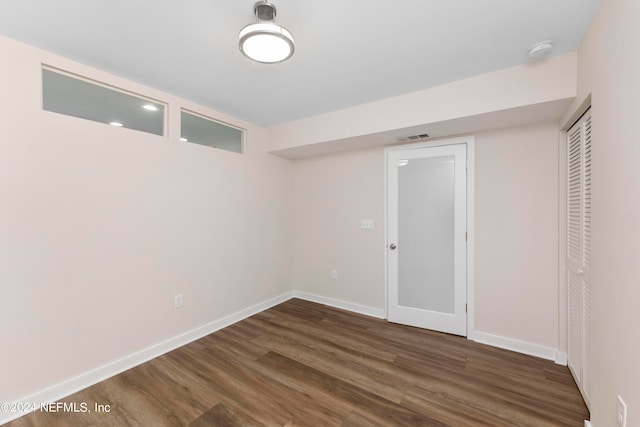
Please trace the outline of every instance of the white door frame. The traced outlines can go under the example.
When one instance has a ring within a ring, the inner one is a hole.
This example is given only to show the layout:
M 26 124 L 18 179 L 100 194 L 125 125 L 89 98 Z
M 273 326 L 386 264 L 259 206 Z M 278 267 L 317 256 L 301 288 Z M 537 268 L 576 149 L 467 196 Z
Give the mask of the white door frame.
M 388 177 L 387 162 L 388 153 L 394 151 L 434 147 L 458 144 L 465 144 L 467 149 L 467 245 L 467 303 L 468 307 L 467 314 L 467 338 L 471 340 L 475 340 L 475 328 L 474 315 L 475 311 L 474 296 L 474 219 L 474 147 L 475 141 L 474 136 L 464 136 L 462 137 L 450 138 L 396 146 L 386 147 L 384 151 L 384 206 L 385 212 L 384 231 L 385 239 L 384 262 L 384 276 L 385 319 L 388 318 L 388 252 L 387 248 L 390 242 L 388 240 L 388 186 L 387 181 Z

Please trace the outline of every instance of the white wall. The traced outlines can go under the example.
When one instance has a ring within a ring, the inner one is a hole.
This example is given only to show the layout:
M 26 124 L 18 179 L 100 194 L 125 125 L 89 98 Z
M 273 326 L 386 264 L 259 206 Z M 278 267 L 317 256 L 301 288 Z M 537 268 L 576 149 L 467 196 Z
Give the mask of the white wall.
M 576 106 L 591 94 L 593 131 L 592 166 L 593 185 L 592 260 L 592 356 L 591 417 L 594 427 L 616 426 L 616 396 L 621 394 L 628 406 L 628 426 L 640 426 L 640 340 L 636 329 L 639 318 L 637 307 L 640 300 L 640 271 L 638 267 L 640 252 L 640 200 L 638 191 L 640 184 L 638 121 L 640 92 L 640 4 L 637 0 L 604 0 L 601 9 L 595 18 L 578 52 L 578 96 Z M 574 113 L 575 107 L 568 114 Z
M 479 133 L 476 137 L 475 167 L 476 171 L 475 204 L 475 324 L 476 330 L 557 349 L 558 345 L 558 128 L 556 124 L 541 125 Z
M 265 130 L 217 112 L 4 38 L 0 38 L 0 279 L 3 307 L 0 311 L 0 401 L 13 401 L 155 344 L 291 290 L 292 168 L 290 162 L 265 152 Z M 41 111 L 41 62 L 170 103 L 170 132 L 167 138 Z M 248 129 L 248 155 L 242 155 L 178 141 L 178 119 L 181 106 Z M 184 293 L 184 308 L 173 309 L 173 296 Z
M 384 309 L 384 157 L 382 149 L 372 149 L 318 157 L 295 161 L 294 167 L 294 243 L 293 282 L 296 290 L 380 309 Z M 374 229 L 361 229 L 361 219 L 374 219 Z M 338 271 L 338 280 L 331 280 L 331 273 L 334 269 Z
M 300 147 L 327 144 L 337 151 L 343 146 L 362 146 L 358 141 L 364 139 L 371 143 L 380 143 L 374 135 L 399 129 L 413 129 L 414 133 L 432 132 L 438 128 L 442 131 L 451 127 L 434 125 L 458 120 L 464 130 L 453 131 L 459 133 L 467 133 L 478 128 L 489 129 L 505 126 L 499 125 L 490 126 L 491 122 L 504 122 L 502 115 L 505 111 L 517 111 L 532 105 L 548 105 L 556 101 L 574 97 L 576 89 L 576 53 L 572 53 L 476 76 L 412 93 L 369 103 L 333 112 L 289 122 L 269 129 L 271 136 L 269 143 L 270 150 L 286 153 Z M 529 115 L 545 116 L 544 112 L 531 113 L 527 109 Z M 524 120 L 516 114 L 508 120 Z M 387 144 L 394 141 L 393 136 Z M 448 134 L 438 133 L 442 137 Z M 335 145 L 330 143 L 339 140 Z
M 476 184 L 475 228 L 476 232 L 475 319 L 477 331 L 553 349 L 558 347 L 558 127 L 554 124 L 543 124 L 475 134 Z M 383 274 L 384 240 L 384 153 L 382 148 L 296 160 L 294 167 L 294 248 L 294 285 L 296 289 L 380 309 L 384 309 L 384 278 Z M 377 222 L 375 230 L 360 230 L 361 218 L 373 218 Z M 338 281 L 330 280 L 330 269 L 339 269 Z

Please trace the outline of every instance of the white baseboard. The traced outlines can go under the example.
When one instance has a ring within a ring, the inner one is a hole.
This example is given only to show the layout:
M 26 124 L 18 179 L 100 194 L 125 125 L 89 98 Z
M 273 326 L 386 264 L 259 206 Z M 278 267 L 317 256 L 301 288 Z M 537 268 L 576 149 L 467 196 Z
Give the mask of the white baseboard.
M 568 364 L 568 358 L 567 354 L 558 350 L 559 351 L 556 351 L 555 363 L 562 366 L 567 366 Z
M 341 309 L 382 319 L 386 318 L 384 309 L 381 309 L 340 300 L 321 296 L 318 295 L 300 291 L 293 291 L 293 297 Z
M 518 340 L 477 331 L 474 332 L 474 341 L 485 344 L 541 358 L 556 362 L 559 355 L 557 349 L 530 343 Z
M 87 372 L 16 401 L 16 402 L 34 404 L 39 408 L 41 404 L 45 404 L 57 401 L 77 392 L 166 353 L 212 333 L 288 300 L 293 297 L 293 292 L 287 292 L 280 295 L 229 315 L 159 343 Z M 27 412 L 0 413 L 0 425 L 25 415 Z

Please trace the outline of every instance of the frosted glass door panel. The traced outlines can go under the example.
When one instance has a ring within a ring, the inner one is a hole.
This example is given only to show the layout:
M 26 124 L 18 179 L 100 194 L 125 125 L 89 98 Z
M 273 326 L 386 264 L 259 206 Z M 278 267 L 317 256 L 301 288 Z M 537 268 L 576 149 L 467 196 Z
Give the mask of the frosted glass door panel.
M 454 156 L 447 156 L 411 159 L 398 165 L 398 272 L 399 276 L 398 301 L 399 306 L 410 307 L 446 313 L 454 313 L 454 221 L 455 183 Z

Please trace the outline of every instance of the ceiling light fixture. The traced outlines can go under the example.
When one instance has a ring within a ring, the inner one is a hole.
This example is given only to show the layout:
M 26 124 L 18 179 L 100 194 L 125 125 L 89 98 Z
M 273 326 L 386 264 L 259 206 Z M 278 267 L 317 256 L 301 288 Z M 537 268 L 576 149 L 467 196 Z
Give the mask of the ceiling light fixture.
M 115 127 L 122 127 L 123 125 L 123 124 L 117 121 L 113 121 L 108 124 Z
M 276 7 L 268 1 L 258 1 L 254 6 L 254 13 L 256 17 L 256 23 L 245 26 L 239 33 L 239 49 L 245 56 L 254 61 L 262 63 L 278 63 L 286 60 L 293 55 L 295 48 L 293 35 L 287 30 L 274 22 L 276 14 Z

